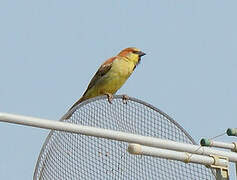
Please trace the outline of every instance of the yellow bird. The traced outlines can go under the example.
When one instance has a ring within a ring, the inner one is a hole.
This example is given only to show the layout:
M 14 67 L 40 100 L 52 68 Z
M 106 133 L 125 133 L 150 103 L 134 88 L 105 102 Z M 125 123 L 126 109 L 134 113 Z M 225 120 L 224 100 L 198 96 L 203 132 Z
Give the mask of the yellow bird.
M 77 105 L 83 101 L 88 99 L 91 98 L 102 95 L 107 95 L 108 97 L 108 101 L 111 103 L 113 96 L 121 87 L 126 81 L 132 73 L 139 63 L 141 59 L 141 57 L 145 55 L 145 53 L 138 49 L 134 47 L 130 47 L 123 50 L 116 56 L 110 58 L 103 63 L 98 70 L 90 82 L 85 92 L 81 98 L 69 109 L 69 111 Z M 70 118 L 71 115 L 67 115 L 66 119 Z

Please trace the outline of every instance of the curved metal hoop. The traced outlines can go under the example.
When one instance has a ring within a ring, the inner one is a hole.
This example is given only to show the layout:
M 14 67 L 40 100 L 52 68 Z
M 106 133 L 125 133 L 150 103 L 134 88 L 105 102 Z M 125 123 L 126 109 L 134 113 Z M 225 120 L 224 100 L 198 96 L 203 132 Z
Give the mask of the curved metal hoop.
M 166 121 L 169 121 L 169 124 L 174 124 L 171 126 L 173 126 L 180 130 L 188 140 L 190 144 L 196 144 L 192 137 L 174 120 L 169 116 L 165 113 L 159 109 L 145 102 L 135 98 L 131 97 L 129 97 L 129 102 L 127 103 L 132 102 L 144 106 L 151 110 L 156 112 L 162 116 L 165 117 Z M 68 113 L 73 115 L 78 110 L 95 102 L 104 102 L 107 100 L 107 96 L 99 96 L 85 101 L 79 104 L 75 107 L 69 112 Z M 45 141 L 42 148 L 37 161 L 34 174 L 34 179 L 38 179 L 39 173 L 40 164 L 42 159 L 41 158 L 43 154 L 44 154 L 48 144 L 54 133 L 54 131 L 51 131 Z M 113 99 L 116 100 L 122 100 L 123 96 L 121 95 L 115 95 Z M 60 120 L 61 121 L 68 121 L 64 119 L 65 114 Z M 42 165 L 41 166 L 41 170 L 43 170 Z M 106 107 L 108 106 L 110 105 L 106 105 Z

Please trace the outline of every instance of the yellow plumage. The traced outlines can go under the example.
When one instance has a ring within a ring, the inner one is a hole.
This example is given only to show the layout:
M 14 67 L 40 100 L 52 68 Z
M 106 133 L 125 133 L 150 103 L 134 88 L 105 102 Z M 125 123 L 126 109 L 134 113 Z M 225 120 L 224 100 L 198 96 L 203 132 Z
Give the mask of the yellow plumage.
M 103 95 L 106 93 L 115 94 L 117 90 L 121 88 L 121 87 L 125 82 L 131 74 L 133 72 L 134 66 L 135 66 L 133 62 L 127 60 L 121 57 L 117 57 L 113 62 L 113 64 L 110 70 L 95 84 L 92 88 L 88 89 L 87 93 L 83 96 L 83 100 L 97 96 L 102 95 Z

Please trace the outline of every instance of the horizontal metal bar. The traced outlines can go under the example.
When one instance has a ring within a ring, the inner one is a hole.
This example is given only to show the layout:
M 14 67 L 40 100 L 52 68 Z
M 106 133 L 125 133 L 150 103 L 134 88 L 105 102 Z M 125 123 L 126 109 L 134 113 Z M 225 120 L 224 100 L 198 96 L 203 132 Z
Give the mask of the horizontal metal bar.
M 151 147 L 145 146 L 138 144 L 129 144 L 128 148 L 128 152 L 132 154 L 139 155 L 153 156 L 157 157 L 164 158 L 168 159 L 181 161 L 187 163 L 196 163 L 210 166 L 213 165 L 217 165 L 223 167 L 228 167 L 228 161 L 225 159 L 218 159 L 218 162 L 216 162 L 216 159 L 212 157 L 208 156 L 193 154 L 191 153 L 181 152 L 170 150 L 158 148 Z
M 203 146 L 215 147 L 220 148 L 229 149 L 233 151 L 236 151 L 236 146 L 235 144 L 237 143 L 229 143 L 216 141 L 204 138 L 202 140 L 201 138 L 200 144 Z
M 64 122 L 55 121 L 44 119 L 25 116 L 20 115 L 16 115 L 5 113 L 0 113 L 0 121 L 5 122 L 24 125 L 29 126 L 47 129 L 49 129 L 68 132 L 81 134 L 85 135 L 98 137 L 110 139 L 127 142 L 132 143 L 141 144 L 147 146 L 162 148 L 179 151 L 183 151 L 203 155 L 208 155 L 213 154 L 228 157 L 230 162 L 237 162 L 237 154 L 232 152 L 221 151 L 214 149 L 206 147 L 201 147 L 197 145 L 183 143 L 152 137 L 137 135 L 135 134 L 116 131 L 93 127 L 80 125 Z

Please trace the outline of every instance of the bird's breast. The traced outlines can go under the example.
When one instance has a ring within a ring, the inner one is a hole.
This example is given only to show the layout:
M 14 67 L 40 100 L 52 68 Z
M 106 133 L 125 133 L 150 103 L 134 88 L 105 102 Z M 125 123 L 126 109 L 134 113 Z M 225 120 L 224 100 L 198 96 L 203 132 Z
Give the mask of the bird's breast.
M 126 61 L 120 60 L 115 60 L 110 70 L 106 75 L 104 78 L 103 83 L 103 84 L 100 89 L 100 91 L 106 91 L 113 94 L 124 84 L 133 71 L 134 67 L 134 64 Z
M 128 78 L 131 74 L 133 72 L 134 66 L 133 62 L 128 61 L 124 60 L 116 60 L 113 64 L 113 65 L 111 69 L 111 73 L 113 73 L 120 77 Z

